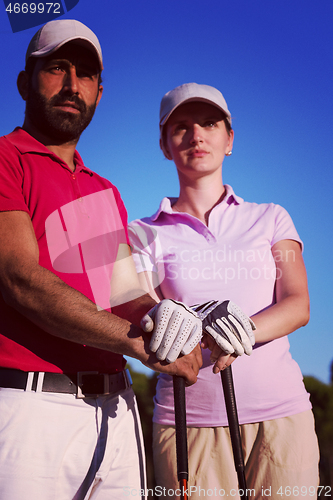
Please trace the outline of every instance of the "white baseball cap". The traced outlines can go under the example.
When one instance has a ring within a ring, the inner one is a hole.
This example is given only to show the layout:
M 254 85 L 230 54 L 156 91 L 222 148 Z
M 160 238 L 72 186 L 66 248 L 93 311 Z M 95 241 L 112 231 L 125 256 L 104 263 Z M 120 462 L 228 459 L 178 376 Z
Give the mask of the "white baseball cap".
M 204 102 L 211 104 L 218 108 L 224 113 L 231 126 L 231 116 L 226 102 L 221 92 L 215 88 L 207 85 L 192 83 L 188 83 L 177 87 L 174 89 L 166 93 L 162 99 L 160 107 L 160 126 L 161 132 L 164 125 L 174 111 L 181 105 L 185 103 L 197 101 Z
M 63 19 L 59 20 L 50 21 L 40 28 L 30 41 L 26 54 L 26 63 L 30 57 L 44 57 L 54 52 L 63 45 L 71 41 L 76 41 L 81 45 L 94 50 L 99 62 L 100 70 L 103 70 L 103 63 L 101 47 L 97 37 L 87 26 L 76 20 Z

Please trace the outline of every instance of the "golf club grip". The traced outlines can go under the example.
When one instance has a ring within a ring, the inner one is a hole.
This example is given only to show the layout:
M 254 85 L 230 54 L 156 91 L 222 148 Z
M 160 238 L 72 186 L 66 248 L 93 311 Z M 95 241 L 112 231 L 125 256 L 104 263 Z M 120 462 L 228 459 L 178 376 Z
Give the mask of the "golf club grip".
M 183 377 L 173 376 L 174 399 L 175 413 L 176 442 L 177 458 L 177 476 L 179 481 L 184 480 L 182 479 L 188 480 L 188 460 L 187 437 L 186 416 L 185 393 L 185 380 Z
M 236 471 L 238 476 L 238 480 L 240 489 L 246 492 L 245 469 L 242 448 L 237 409 L 235 397 L 232 373 L 231 366 L 229 366 L 221 372 L 221 376 L 228 419 L 230 433 Z

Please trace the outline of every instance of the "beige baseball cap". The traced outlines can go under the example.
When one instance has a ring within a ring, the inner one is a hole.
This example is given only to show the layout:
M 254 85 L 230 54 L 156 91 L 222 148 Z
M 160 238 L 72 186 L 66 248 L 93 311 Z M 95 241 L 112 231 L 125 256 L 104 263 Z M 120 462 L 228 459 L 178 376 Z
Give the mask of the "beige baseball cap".
M 174 111 L 181 105 L 188 102 L 199 101 L 214 105 L 226 114 L 227 119 L 231 126 L 231 116 L 226 102 L 221 92 L 215 88 L 207 85 L 194 83 L 188 83 L 177 87 L 174 89 L 166 93 L 162 99 L 160 107 L 160 126 L 161 132 L 164 125 Z
M 101 47 L 97 37 L 87 26 L 76 20 L 63 19 L 59 20 L 50 21 L 40 28 L 30 41 L 26 54 L 26 63 L 30 57 L 44 57 L 54 52 L 63 45 L 71 41 L 76 41 L 81 45 L 93 50 L 98 58 L 100 70 L 103 70 L 103 63 Z
M 163 127 L 171 115 L 179 106 L 188 102 L 205 102 L 214 106 L 221 110 L 225 115 L 231 127 L 231 116 L 226 102 L 221 92 L 215 88 L 207 85 L 194 83 L 188 83 L 177 87 L 174 89 L 166 93 L 162 99 L 160 107 L 160 146 L 165 156 L 168 158 L 168 154 L 165 148 L 163 133 Z

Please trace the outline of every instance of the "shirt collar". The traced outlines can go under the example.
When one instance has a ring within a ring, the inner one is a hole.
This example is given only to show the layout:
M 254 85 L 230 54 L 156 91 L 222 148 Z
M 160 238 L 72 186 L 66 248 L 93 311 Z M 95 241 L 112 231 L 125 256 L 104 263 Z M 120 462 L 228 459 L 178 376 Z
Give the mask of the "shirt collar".
M 166 213 L 172 215 L 178 215 L 181 213 L 172 211 L 172 205 L 176 202 L 177 198 L 164 197 L 161 202 L 158 210 L 152 217 L 152 221 L 156 221 L 162 213 Z M 233 204 L 237 205 L 243 203 L 243 199 L 235 194 L 231 186 L 226 184 L 224 187 L 226 188 L 226 195 L 223 199 L 214 209 L 220 206 L 224 206 L 225 203 L 229 205 Z
M 58 156 L 49 150 L 49 149 L 20 127 L 16 127 L 14 131 L 10 135 L 5 136 L 8 141 L 16 147 L 21 154 L 31 153 L 45 155 L 55 158 L 60 163 L 64 163 Z M 74 157 L 74 161 L 76 165 L 76 169 L 85 170 L 92 175 L 94 173 L 91 170 L 85 166 L 81 157 L 75 149 Z

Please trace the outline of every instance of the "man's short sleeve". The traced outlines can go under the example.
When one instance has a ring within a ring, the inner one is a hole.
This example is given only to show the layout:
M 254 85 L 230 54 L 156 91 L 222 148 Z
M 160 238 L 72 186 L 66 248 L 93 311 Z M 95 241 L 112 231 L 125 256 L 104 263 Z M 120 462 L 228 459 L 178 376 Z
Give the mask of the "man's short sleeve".
M 25 201 L 22 190 L 23 180 L 23 170 L 20 163 L 17 150 L 9 142 L 4 136 L 0 140 L 0 211 L 16 211 L 14 210 L 24 211 L 30 213 L 29 209 Z

